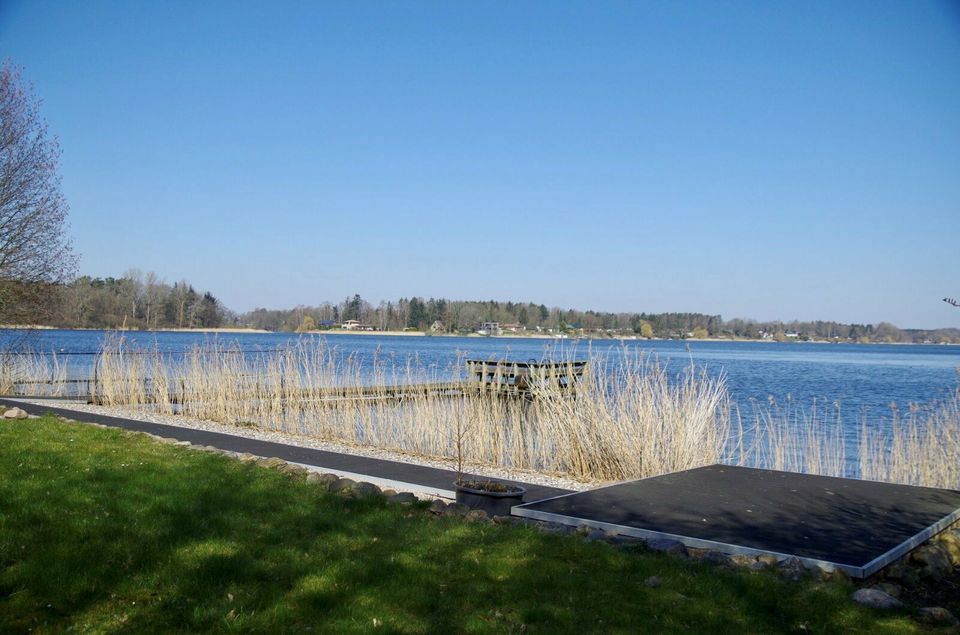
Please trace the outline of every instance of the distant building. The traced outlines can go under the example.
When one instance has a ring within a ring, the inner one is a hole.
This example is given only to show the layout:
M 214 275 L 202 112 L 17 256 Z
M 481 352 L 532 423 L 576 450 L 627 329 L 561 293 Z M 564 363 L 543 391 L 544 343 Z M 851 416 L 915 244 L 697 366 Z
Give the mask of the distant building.
M 443 332 L 446 330 L 444 325 L 442 321 L 436 320 L 430 327 L 430 332 Z
M 347 330 L 371 331 L 375 331 L 377 329 L 371 325 L 364 324 L 357 320 L 346 320 L 341 324 L 341 328 Z
M 501 333 L 500 324 L 497 322 L 482 322 L 477 332 L 482 335 L 498 335 Z
M 504 324 L 500 327 L 502 331 L 517 333 L 526 331 L 526 327 L 524 325 L 516 323 L 508 323 Z

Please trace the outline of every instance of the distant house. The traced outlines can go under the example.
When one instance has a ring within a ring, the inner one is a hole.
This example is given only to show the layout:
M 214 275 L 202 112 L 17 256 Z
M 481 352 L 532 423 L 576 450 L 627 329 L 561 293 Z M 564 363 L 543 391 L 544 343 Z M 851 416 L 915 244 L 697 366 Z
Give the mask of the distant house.
M 444 325 L 442 321 L 436 320 L 430 327 L 430 332 L 443 332 L 446 330 Z
M 482 322 L 477 332 L 482 335 L 498 335 L 501 333 L 500 324 L 497 322 Z
M 501 326 L 501 330 L 507 332 L 511 332 L 515 333 L 527 331 L 524 325 L 516 323 L 508 323 Z
M 375 326 L 364 324 L 357 320 L 346 320 L 341 324 L 341 328 L 347 330 L 370 331 L 376 330 Z

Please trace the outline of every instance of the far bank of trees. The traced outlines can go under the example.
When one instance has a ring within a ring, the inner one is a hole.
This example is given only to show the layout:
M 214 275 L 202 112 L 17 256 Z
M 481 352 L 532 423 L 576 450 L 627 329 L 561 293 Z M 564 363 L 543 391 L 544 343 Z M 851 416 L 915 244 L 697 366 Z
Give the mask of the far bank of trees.
M 506 332 L 561 334 L 573 336 L 606 337 L 766 339 L 780 341 L 882 342 L 892 343 L 960 343 L 960 329 L 909 330 L 884 322 L 877 324 L 848 324 L 830 321 L 763 322 L 740 319 L 723 320 L 721 316 L 698 313 L 618 313 L 564 309 L 528 302 L 472 301 L 411 297 L 374 304 L 355 294 L 338 303 L 324 302 L 313 306 L 301 305 L 287 309 L 258 308 L 240 316 L 227 309 L 212 292 L 198 289 L 185 280 L 169 284 L 154 273 L 131 270 L 119 278 L 80 277 L 66 284 L 46 285 L 36 290 L 49 296 L 52 309 L 23 322 L 69 328 L 131 328 L 146 329 L 243 327 L 272 331 L 300 332 L 339 328 L 345 322 L 353 320 L 366 328 L 378 331 L 416 330 L 435 333 L 466 334 L 475 332 L 484 322 L 496 322 Z
M 131 328 L 150 329 L 173 328 L 218 328 L 233 322 L 233 316 L 211 292 L 196 290 L 187 280 L 168 284 L 151 271 L 146 274 L 133 270 L 121 277 L 94 278 L 83 276 L 59 288 L 58 309 L 47 323 L 54 326 L 81 328 Z
M 473 332 L 484 322 L 497 322 L 503 327 L 528 332 L 562 333 L 600 337 L 632 336 L 682 339 L 691 338 L 766 339 L 785 341 L 960 343 L 960 329 L 905 330 L 888 323 L 870 324 L 848 324 L 830 321 L 761 322 L 741 319 L 723 320 L 721 316 L 697 313 L 618 313 L 549 308 L 545 304 L 489 301 L 469 301 L 414 297 L 372 304 L 357 294 L 338 303 L 325 302 L 315 306 L 301 305 L 291 309 L 268 309 L 262 308 L 237 316 L 237 322 L 243 326 L 274 331 L 299 331 L 335 328 L 347 320 L 355 320 L 368 327 L 383 331 L 413 330 L 463 334 Z

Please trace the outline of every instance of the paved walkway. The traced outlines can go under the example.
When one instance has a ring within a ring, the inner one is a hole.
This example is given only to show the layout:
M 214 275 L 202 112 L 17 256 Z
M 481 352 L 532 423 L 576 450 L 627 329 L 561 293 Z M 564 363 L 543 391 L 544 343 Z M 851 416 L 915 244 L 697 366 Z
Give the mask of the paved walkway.
M 65 408 L 32 405 L 9 399 L 0 399 L 0 403 L 9 407 L 17 406 L 31 414 L 53 413 L 81 421 L 91 422 L 132 431 L 144 432 L 197 445 L 206 445 L 233 452 L 246 453 L 261 457 L 275 457 L 307 467 L 373 483 L 382 487 L 453 499 L 455 495 L 452 487 L 457 475 L 454 471 L 376 458 L 352 455 L 248 438 L 240 436 L 76 411 Z M 525 503 L 570 493 L 568 490 L 503 479 L 495 479 L 504 483 L 520 485 L 526 488 Z

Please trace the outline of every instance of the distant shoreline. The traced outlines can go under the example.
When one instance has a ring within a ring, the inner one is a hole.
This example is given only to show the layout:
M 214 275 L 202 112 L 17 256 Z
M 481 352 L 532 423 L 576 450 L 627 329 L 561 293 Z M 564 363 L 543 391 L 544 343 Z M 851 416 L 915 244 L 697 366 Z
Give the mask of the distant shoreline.
M 495 335 L 439 333 L 416 331 L 371 331 L 347 329 L 314 330 L 304 331 L 274 331 L 243 327 L 189 328 L 140 329 L 136 328 L 66 328 L 41 325 L 14 325 L 0 324 L 0 330 L 47 330 L 155 333 L 168 332 L 172 333 L 259 334 L 313 335 L 324 336 L 356 335 L 360 336 L 466 338 L 553 340 L 591 340 L 703 342 L 734 342 L 780 344 L 788 345 L 797 343 L 818 344 L 895 345 L 940 346 L 960 346 L 960 343 L 880 342 L 869 342 L 791 339 L 780 342 L 774 339 L 744 338 L 663 338 L 655 337 L 645 338 L 638 335 L 599 337 L 590 335 L 561 337 L 543 333 L 515 333 Z

